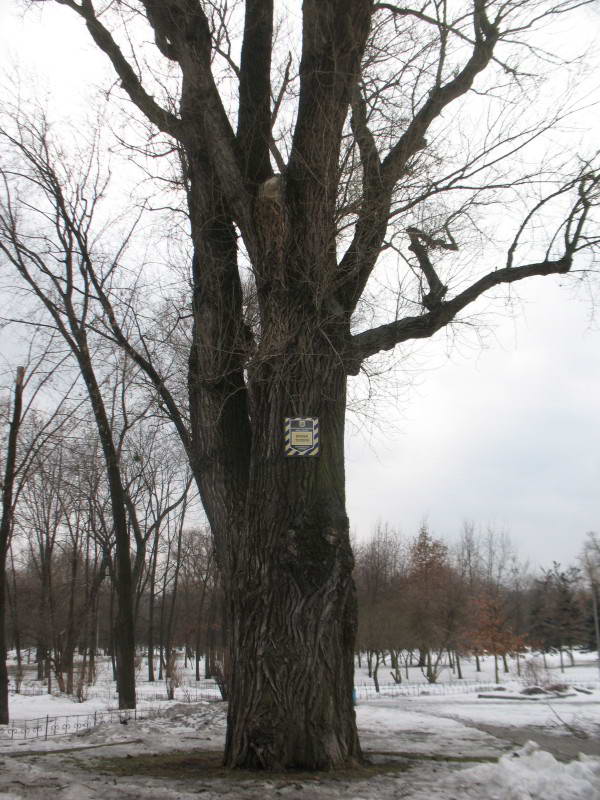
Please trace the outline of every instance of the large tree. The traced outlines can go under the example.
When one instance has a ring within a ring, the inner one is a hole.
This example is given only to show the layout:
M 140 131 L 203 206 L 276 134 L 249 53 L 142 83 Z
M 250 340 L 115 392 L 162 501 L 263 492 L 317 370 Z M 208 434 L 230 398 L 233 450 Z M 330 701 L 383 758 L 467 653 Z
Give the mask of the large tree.
M 181 159 L 192 250 L 193 324 L 188 373 L 189 425 L 155 363 L 125 335 L 100 281 L 93 284 L 115 338 L 147 373 L 183 439 L 213 533 L 228 603 L 230 653 L 228 729 L 225 760 L 231 766 L 265 768 L 326 768 L 361 758 L 352 703 L 353 656 L 356 616 L 344 481 L 344 427 L 348 381 L 369 358 L 409 340 L 433 336 L 488 290 L 534 276 L 568 273 L 579 250 L 593 245 L 585 224 L 597 197 L 597 175 L 587 161 L 561 181 L 550 169 L 517 168 L 518 153 L 553 122 L 538 122 L 530 111 L 508 123 L 520 92 L 526 92 L 531 65 L 519 69 L 519 58 L 532 60 L 538 25 L 584 4 L 573 0 L 425 2 L 414 8 L 369 0 L 304 0 L 303 4 L 252 0 L 229 7 L 225 0 L 132 0 L 126 1 L 54 0 L 77 14 L 116 72 L 120 86 L 149 125 L 148 146 L 165 137 Z M 507 240 L 504 263 L 460 259 L 460 248 L 484 233 L 483 208 L 494 210 L 497 194 L 528 207 L 509 236 L 510 213 L 493 223 L 498 238 L 490 259 L 498 259 L 502 239 Z M 320 420 L 321 445 L 318 457 L 285 457 L 283 427 L 285 417 L 315 417 Z M 374 315 L 368 283 L 379 269 L 379 285 L 391 283 L 382 252 L 397 253 L 405 270 L 383 320 Z M 251 325 L 245 309 L 241 273 L 247 269 L 256 302 Z M 553 202 L 562 214 L 542 242 L 538 223 Z M 289 56 L 278 60 L 286 13 L 289 36 L 298 36 Z

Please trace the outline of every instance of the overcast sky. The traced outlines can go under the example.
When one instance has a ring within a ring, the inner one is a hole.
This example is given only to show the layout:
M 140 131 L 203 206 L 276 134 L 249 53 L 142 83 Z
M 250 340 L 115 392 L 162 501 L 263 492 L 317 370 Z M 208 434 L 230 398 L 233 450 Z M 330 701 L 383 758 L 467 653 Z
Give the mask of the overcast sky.
M 537 278 L 519 285 L 520 304 L 512 314 L 500 315 L 483 349 L 471 334 L 458 346 L 449 346 L 446 333 L 441 332 L 431 341 L 419 346 L 417 356 L 405 363 L 412 386 L 397 402 L 380 403 L 379 425 L 372 429 L 367 423 L 349 426 L 347 475 L 348 505 L 352 529 L 362 539 L 380 519 L 412 535 L 425 517 L 435 533 L 450 538 L 458 534 L 465 519 L 509 532 L 521 556 L 546 566 L 554 559 L 566 563 L 576 558 L 587 530 L 600 530 L 600 330 L 589 322 L 592 310 L 584 292 L 575 293 L 563 278 Z M 54 9 L 43 27 L 34 23 L 40 11 L 34 10 L 24 27 L 12 14 L 14 3 L 1 0 L 0 5 L 0 63 L 8 74 L 18 60 L 26 74 L 43 73 L 39 86 L 53 85 L 55 105 L 83 102 L 102 81 L 103 60 L 88 47 L 79 22 L 65 9 Z M 2 341 L 0 351 L 7 352 L 8 342 Z M 395 378 L 403 382 L 402 371 Z
M 420 360 L 433 368 L 422 372 L 402 403 L 385 407 L 385 424 L 369 438 L 368 432 L 349 436 L 348 461 L 348 505 L 352 523 L 359 537 L 368 532 L 378 517 L 411 535 L 425 517 L 435 533 L 451 538 L 460 532 L 464 519 L 509 532 L 520 554 L 535 563 L 548 564 L 554 559 L 567 563 L 577 557 L 586 531 L 600 529 L 600 331 L 589 326 L 590 307 L 583 297 L 578 298 L 556 278 L 538 279 L 520 287 L 521 312 L 496 324 L 488 349 L 448 348 L 443 331 L 421 349 Z

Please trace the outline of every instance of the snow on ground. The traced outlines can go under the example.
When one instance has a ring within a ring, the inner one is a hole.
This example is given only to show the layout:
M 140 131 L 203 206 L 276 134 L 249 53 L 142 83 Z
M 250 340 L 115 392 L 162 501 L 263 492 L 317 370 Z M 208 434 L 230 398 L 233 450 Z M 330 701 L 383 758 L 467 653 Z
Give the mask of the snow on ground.
M 93 713 L 97 711 L 105 711 L 107 707 L 106 703 L 101 697 L 89 699 L 82 703 L 75 702 L 67 696 L 56 696 L 44 694 L 36 696 L 19 695 L 10 695 L 10 719 L 31 719 L 43 717 L 47 715 L 55 716 Z
M 516 749 L 510 743 L 447 716 L 453 714 L 461 698 L 452 697 L 450 703 L 442 698 L 389 698 L 359 702 L 357 716 L 364 752 L 380 770 L 353 778 L 347 772 L 311 780 L 305 775 L 261 775 L 233 778 L 200 770 L 186 775 L 184 769 L 165 778 L 136 774 L 117 775 L 108 770 L 102 758 L 122 759 L 124 764 L 135 764 L 139 755 L 180 751 L 208 753 L 223 750 L 225 727 L 225 707 L 223 703 L 173 704 L 157 716 L 133 723 L 104 725 L 82 734 L 41 741 L 7 742 L 0 744 L 0 800 L 48 800 L 98 800 L 159 798 L 163 800 L 190 800 L 199 796 L 208 800 L 260 799 L 273 797 L 358 800 L 512 800 L 600 800 L 600 756 L 581 756 L 565 764 L 532 743 Z M 476 704 L 471 695 L 462 695 L 462 702 Z M 520 708 L 521 720 L 527 716 Z
M 600 796 L 600 759 L 582 756 L 578 761 L 565 765 L 555 760 L 551 754 L 540 750 L 532 743 L 499 759 L 498 763 L 473 767 L 454 774 L 440 784 L 415 791 L 405 796 L 415 800 L 457 800 L 461 798 L 484 798 L 488 800 L 547 800 L 552 797 L 561 800 L 597 800 Z
M 419 710 L 411 700 L 386 699 L 360 702 L 356 709 L 362 744 L 365 752 L 393 752 L 423 754 L 443 754 L 452 757 L 495 757 L 504 748 L 494 737 L 454 720 Z
M 545 695 L 540 699 L 517 700 L 505 699 L 478 699 L 477 695 L 437 696 L 415 698 L 419 708 L 427 713 L 463 721 L 489 725 L 508 726 L 533 726 L 543 728 L 549 733 L 554 732 L 561 734 L 573 727 L 600 739 L 600 691 L 590 696 L 581 695 L 565 698 L 554 698 Z
M 0 736 L 0 800 L 139 800 L 189 800 L 200 797 L 210 800 L 263 800 L 282 796 L 294 800 L 400 800 L 600 800 L 600 688 L 596 684 L 591 695 L 521 700 L 480 699 L 473 691 L 447 695 L 417 693 L 413 696 L 383 696 L 358 702 L 356 712 L 363 749 L 372 766 L 366 770 L 311 777 L 305 774 L 268 775 L 247 773 L 233 777 L 217 767 L 224 744 L 226 707 L 222 702 L 153 702 L 150 697 L 162 687 L 142 683 L 141 689 L 150 699 L 141 703 L 146 718 L 106 724 L 84 732 L 42 740 L 11 741 Z M 11 714 L 14 719 L 101 711 L 114 701 L 113 688 L 100 684 L 84 704 L 46 695 L 35 697 L 11 696 Z M 561 681 L 581 684 L 597 679 L 597 668 L 592 658 L 582 659 L 578 654 L 576 667 L 566 669 Z M 184 759 L 162 777 L 141 773 L 140 757 Z M 493 664 L 484 664 L 485 673 L 479 675 L 465 662 L 465 678 L 493 682 Z

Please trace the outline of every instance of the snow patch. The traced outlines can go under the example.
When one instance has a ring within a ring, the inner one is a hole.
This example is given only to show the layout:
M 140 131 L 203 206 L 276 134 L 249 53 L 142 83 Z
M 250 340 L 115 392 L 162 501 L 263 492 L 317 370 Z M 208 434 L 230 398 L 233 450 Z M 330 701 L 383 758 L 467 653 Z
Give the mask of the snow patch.
M 497 764 L 479 766 L 466 769 L 455 777 L 456 785 L 468 789 L 478 785 L 485 786 L 485 797 L 489 800 L 548 800 L 548 798 L 562 798 L 570 800 L 598 800 L 600 796 L 600 759 L 593 757 L 579 756 L 578 760 L 565 764 L 558 761 L 549 753 L 539 749 L 535 743 L 530 742 L 521 749 L 509 755 L 502 756 Z

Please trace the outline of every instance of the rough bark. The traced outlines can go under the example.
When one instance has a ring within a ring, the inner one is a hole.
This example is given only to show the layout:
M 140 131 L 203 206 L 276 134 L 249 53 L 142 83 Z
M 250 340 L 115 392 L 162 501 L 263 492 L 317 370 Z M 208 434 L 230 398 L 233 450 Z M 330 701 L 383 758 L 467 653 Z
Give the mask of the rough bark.
M 345 402 L 345 374 L 326 354 L 317 355 L 313 345 L 293 364 L 281 368 L 276 396 L 271 383 L 255 375 L 252 416 L 255 427 L 248 499 L 248 522 L 242 542 L 241 557 L 232 582 L 232 671 L 226 758 L 228 765 L 274 769 L 300 767 L 319 770 L 361 758 L 352 703 L 354 641 L 356 624 L 354 588 L 351 575 L 353 564 L 345 507 L 343 445 Z M 283 456 L 282 425 L 284 416 L 319 416 L 323 448 L 319 457 L 287 459 Z

